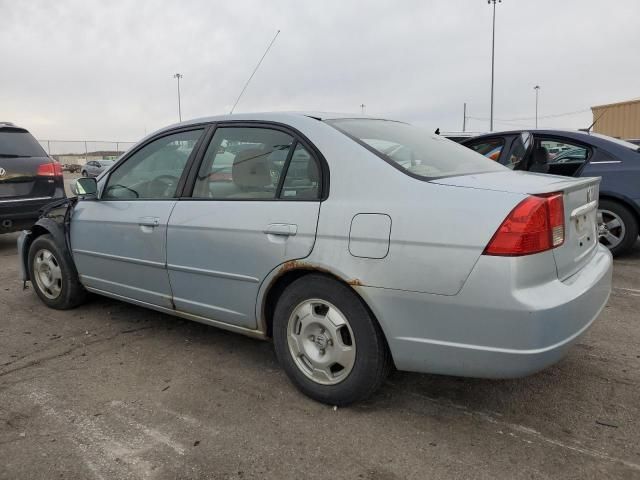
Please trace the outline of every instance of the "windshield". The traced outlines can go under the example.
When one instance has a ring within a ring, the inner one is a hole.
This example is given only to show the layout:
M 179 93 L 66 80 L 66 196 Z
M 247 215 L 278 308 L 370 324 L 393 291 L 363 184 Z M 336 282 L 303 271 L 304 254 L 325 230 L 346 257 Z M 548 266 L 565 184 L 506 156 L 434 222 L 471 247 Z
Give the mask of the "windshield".
M 590 135 L 604 139 L 605 139 L 612 142 L 624 147 L 628 148 L 632 150 L 640 152 L 640 147 L 630 142 L 629 142 L 616 138 L 601 134 L 595 133 L 590 133 Z
M 25 130 L 16 128 L 10 128 L 8 129 L 0 129 L 0 157 L 46 157 L 47 154 L 34 137 L 30 133 Z
M 386 120 L 362 119 L 336 119 L 325 121 L 369 149 L 388 162 L 411 175 L 428 179 L 505 170 L 503 166 L 467 148 L 445 138 L 410 124 Z

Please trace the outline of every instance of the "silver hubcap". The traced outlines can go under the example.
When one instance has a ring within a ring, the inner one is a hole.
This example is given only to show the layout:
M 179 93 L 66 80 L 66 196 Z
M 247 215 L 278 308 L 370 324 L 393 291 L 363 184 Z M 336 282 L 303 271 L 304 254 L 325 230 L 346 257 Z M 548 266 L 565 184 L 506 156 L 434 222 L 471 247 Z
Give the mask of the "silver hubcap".
M 356 347 L 353 332 L 345 316 L 333 305 L 326 301 L 312 298 L 301 303 L 293 310 L 288 322 L 287 331 L 288 347 L 294 361 L 299 369 L 311 380 L 321 385 L 333 385 L 345 380 L 352 370 L 356 360 Z
M 59 296 L 62 289 L 62 276 L 59 264 L 52 252 L 46 249 L 40 249 L 36 254 L 34 258 L 34 268 L 33 266 L 35 280 L 40 291 L 49 299 L 55 299 Z
M 600 242 L 610 249 L 616 247 L 623 241 L 626 231 L 625 226 L 622 220 L 618 215 L 611 211 L 601 209 L 600 212 L 602 219 L 598 226 L 598 231 Z

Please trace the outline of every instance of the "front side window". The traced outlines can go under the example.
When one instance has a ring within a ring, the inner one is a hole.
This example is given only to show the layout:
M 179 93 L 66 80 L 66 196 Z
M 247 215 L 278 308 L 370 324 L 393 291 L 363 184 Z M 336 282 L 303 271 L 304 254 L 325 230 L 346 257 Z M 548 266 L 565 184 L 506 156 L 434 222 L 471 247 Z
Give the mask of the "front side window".
M 195 184 L 193 194 L 193 198 L 261 200 L 275 199 L 281 176 L 294 141 L 291 135 L 277 130 L 251 127 L 218 127 L 215 132 L 204 156 Z
M 369 119 L 335 119 L 325 121 L 398 168 L 412 175 L 426 179 L 498 171 L 502 171 L 504 167 L 474 152 L 470 149 L 440 136 L 409 124 L 393 121 Z
M 185 167 L 188 159 L 204 129 L 198 129 L 168 135 L 152 141 L 136 152 L 114 170 L 110 176 L 101 198 L 108 199 L 166 199 L 175 197 L 177 185 Z
M 504 141 L 501 137 L 496 139 L 491 139 L 470 145 L 468 147 L 477 152 L 494 161 L 498 161 L 504 146 Z
M 589 149 L 583 146 L 577 144 L 569 143 L 563 140 L 541 139 L 538 143 L 538 148 L 544 148 L 548 156 L 548 163 L 582 163 L 589 157 Z

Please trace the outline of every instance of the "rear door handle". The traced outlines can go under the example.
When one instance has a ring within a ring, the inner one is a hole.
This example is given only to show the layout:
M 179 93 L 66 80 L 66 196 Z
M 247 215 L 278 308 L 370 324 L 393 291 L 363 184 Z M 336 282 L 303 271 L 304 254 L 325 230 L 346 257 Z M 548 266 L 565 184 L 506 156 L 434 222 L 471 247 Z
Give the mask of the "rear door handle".
M 154 217 L 148 216 L 150 217 L 141 217 L 138 219 L 138 223 L 140 226 L 155 227 L 159 225 L 159 219 L 158 217 Z
M 287 236 L 295 236 L 297 232 L 297 225 L 293 224 L 274 223 L 267 226 L 263 233 L 270 235 Z

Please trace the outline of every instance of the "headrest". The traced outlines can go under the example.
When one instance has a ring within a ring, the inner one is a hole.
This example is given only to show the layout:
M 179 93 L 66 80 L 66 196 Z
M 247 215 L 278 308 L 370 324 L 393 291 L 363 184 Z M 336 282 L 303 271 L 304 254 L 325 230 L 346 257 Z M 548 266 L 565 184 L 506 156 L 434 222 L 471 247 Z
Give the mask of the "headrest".
M 545 147 L 539 146 L 534 149 L 533 154 L 532 160 L 533 164 L 544 164 L 548 163 L 549 158 L 549 154 L 547 149 Z
M 267 152 L 257 149 L 247 149 L 238 153 L 234 159 L 232 167 L 232 178 L 234 183 L 239 187 L 264 187 L 272 183 L 268 166 L 267 157 L 271 152 Z

